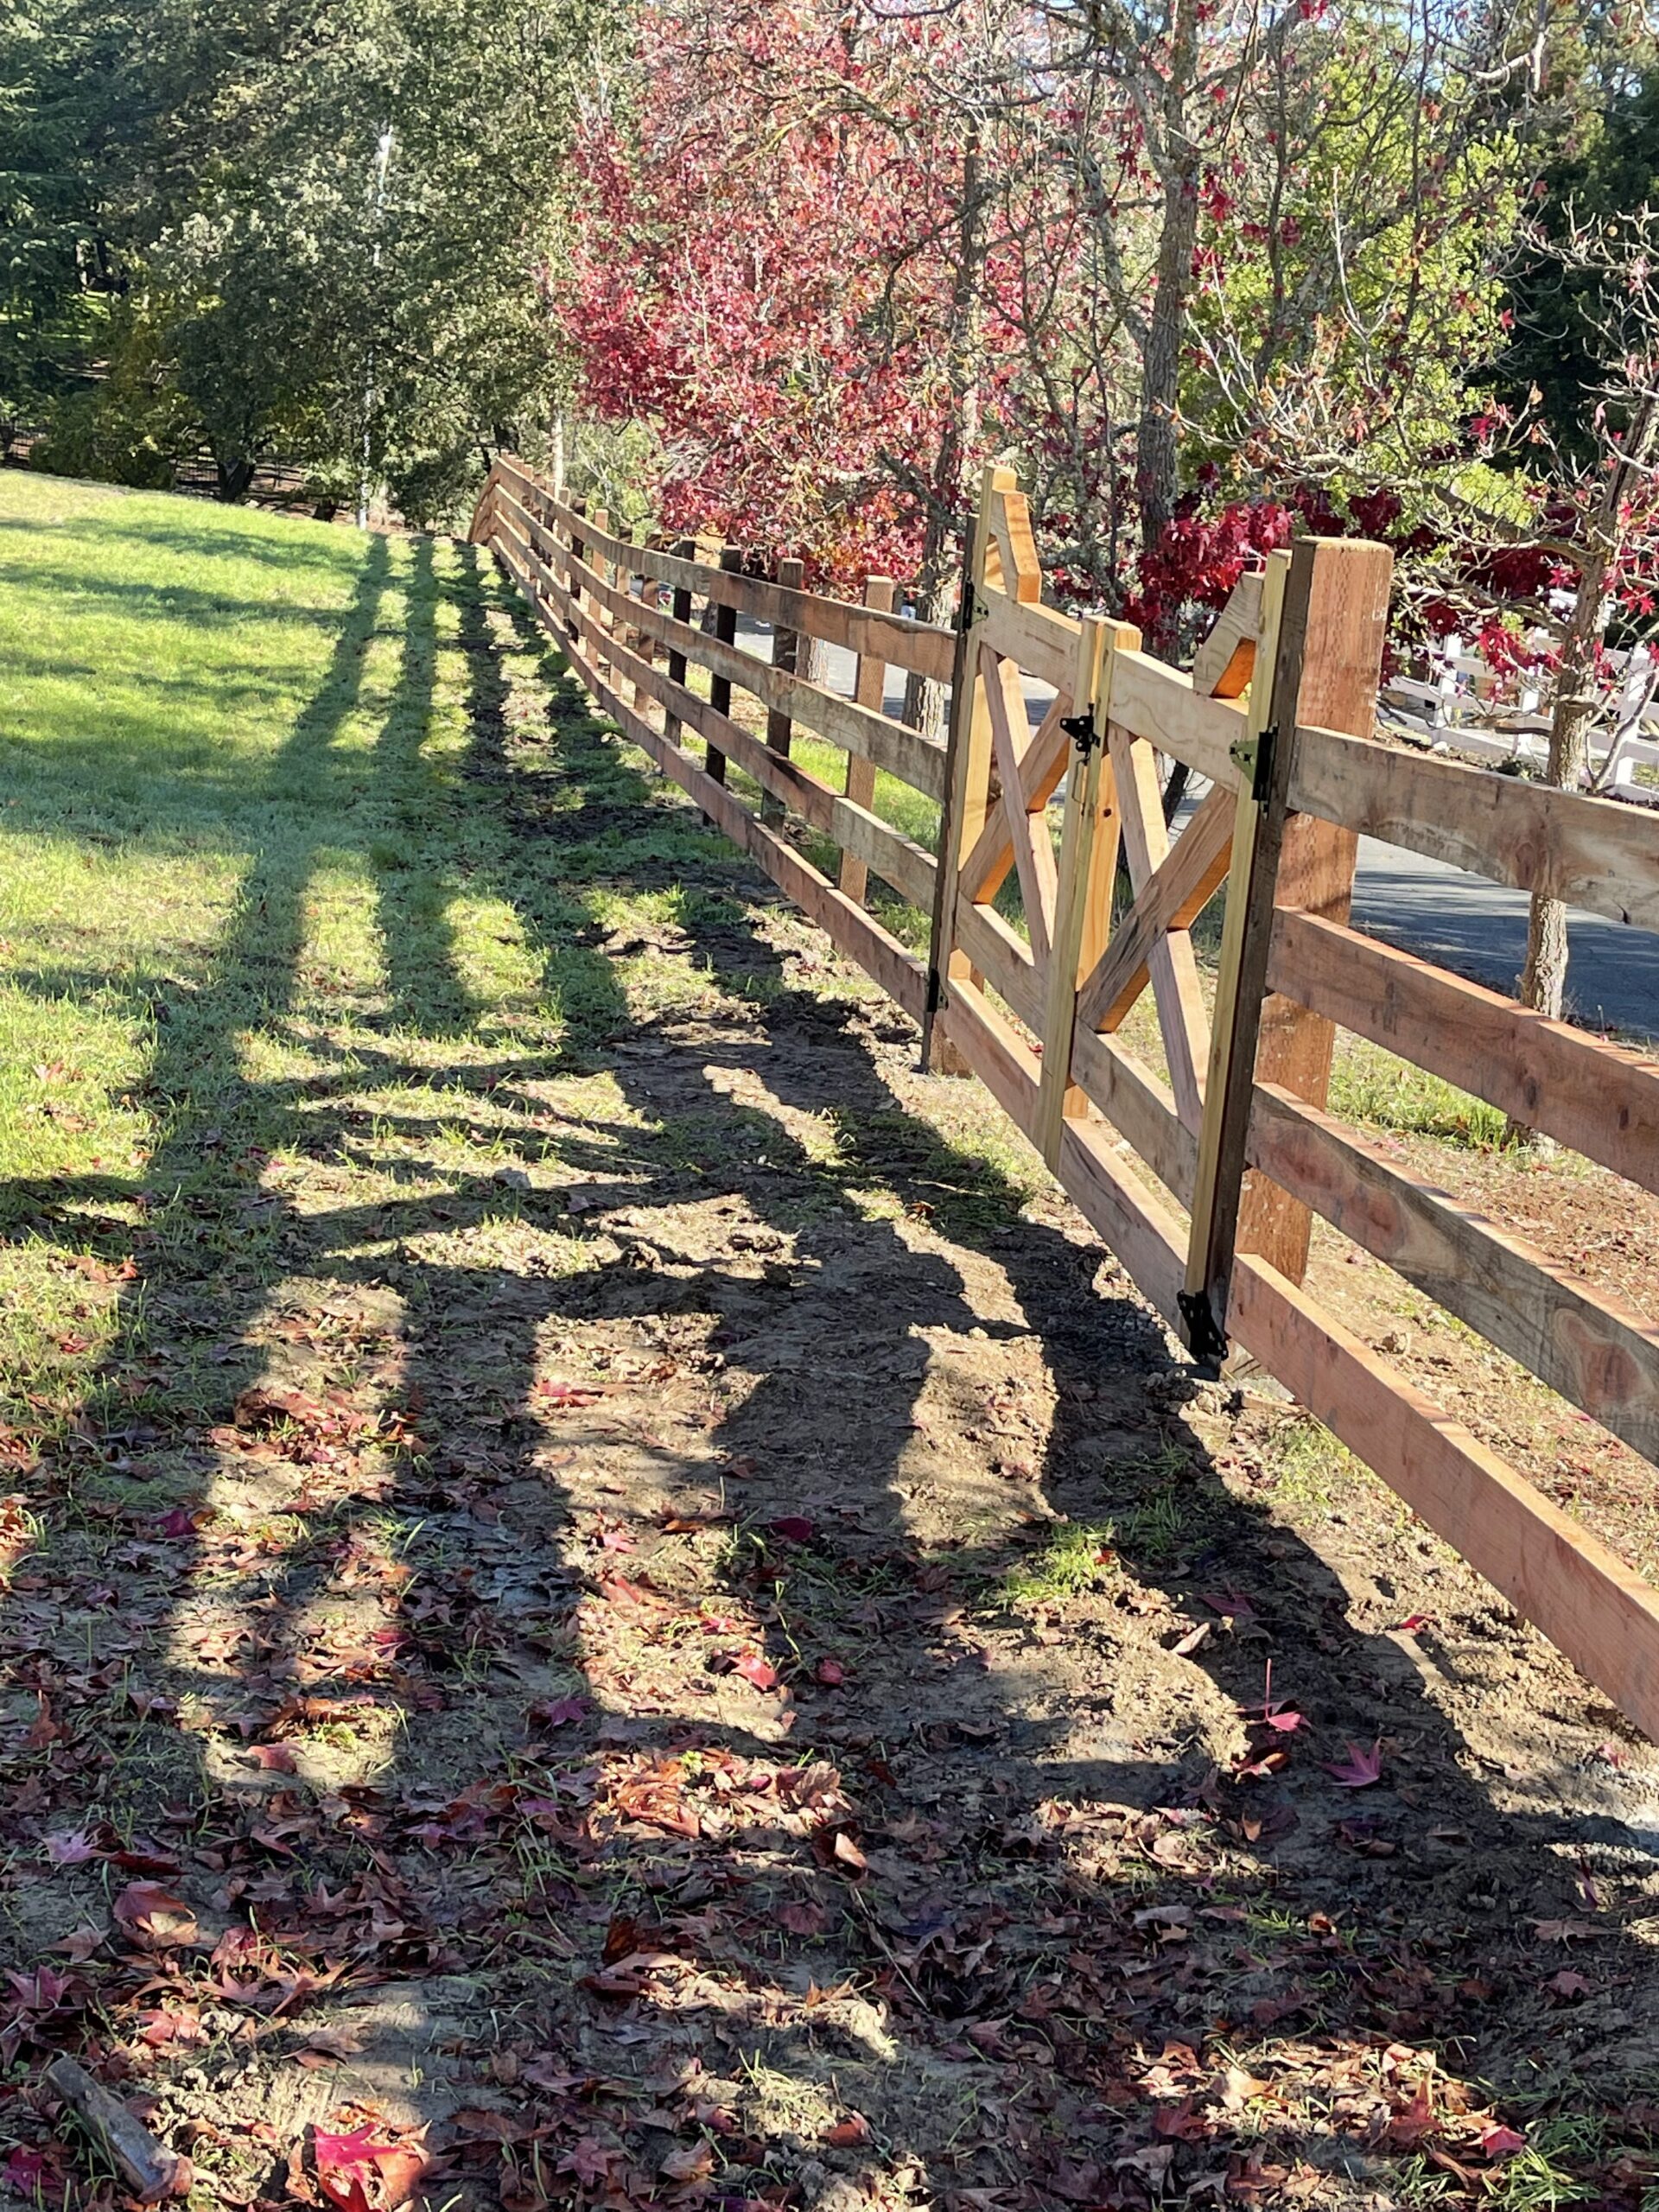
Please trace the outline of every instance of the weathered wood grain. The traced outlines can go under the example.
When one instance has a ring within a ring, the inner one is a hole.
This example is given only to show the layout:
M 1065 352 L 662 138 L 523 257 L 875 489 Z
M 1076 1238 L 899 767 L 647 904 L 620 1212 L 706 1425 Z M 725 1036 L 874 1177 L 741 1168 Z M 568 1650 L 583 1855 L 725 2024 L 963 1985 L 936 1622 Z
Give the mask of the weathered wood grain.
M 1376 1147 L 1321 1111 L 1271 1084 L 1256 1088 L 1249 1154 L 1256 1167 L 1648 1458 L 1659 1461 L 1659 1332 L 1621 1300 L 1555 1266 L 1545 1254 L 1444 1192 L 1407 1173 Z
M 1271 987 L 1419 1065 L 1647 1188 L 1659 1192 L 1659 1059 L 1594 1038 L 1343 925 L 1308 915 L 1284 913 L 1275 922 L 1268 972 Z

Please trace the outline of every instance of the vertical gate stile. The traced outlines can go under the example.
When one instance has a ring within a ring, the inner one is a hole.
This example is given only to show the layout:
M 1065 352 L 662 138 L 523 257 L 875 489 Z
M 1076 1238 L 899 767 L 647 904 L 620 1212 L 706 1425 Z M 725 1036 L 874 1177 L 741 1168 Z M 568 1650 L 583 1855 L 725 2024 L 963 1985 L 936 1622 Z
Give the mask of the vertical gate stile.
M 1374 732 L 1393 569 L 1392 550 L 1369 541 L 1318 542 L 1294 720 L 1298 723 L 1369 738 Z M 1350 919 L 1359 841 L 1355 829 L 1294 811 L 1287 815 L 1276 868 L 1275 906 L 1344 925 Z M 1287 997 L 1268 994 L 1261 1006 L 1256 1079 L 1273 1083 L 1317 1108 L 1326 1103 L 1335 1044 L 1335 1025 Z M 1253 1169 L 1243 1177 L 1236 1249 L 1264 1259 L 1299 1287 L 1306 1274 L 1312 1224 L 1310 1208 Z
M 1281 648 L 1292 564 L 1290 554 L 1273 553 L 1268 558 L 1244 741 L 1234 750 L 1240 773 L 1195 1183 L 1182 1313 L 1188 1347 L 1200 1359 L 1223 1357 L 1226 1278 L 1230 1268 L 1254 1072 L 1261 985 L 1252 994 L 1245 972 L 1247 945 L 1264 880 L 1269 913 L 1272 898 L 1268 772 L 1272 766 L 1271 715 L 1280 686 Z M 1299 645 L 1288 674 L 1292 683 L 1300 677 Z
M 1139 649 L 1139 630 L 1086 614 L 1081 618 L 1071 700 L 1078 757 L 1070 765 L 1045 1003 L 1041 1071 L 1033 1138 L 1046 1163 L 1057 1172 L 1065 1122 L 1087 1117 L 1087 1097 L 1071 1078 L 1079 988 L 1102 955 L 1109 935 L 1117 846 L 1115 779 L 1106 750 L 1113 660 L 1117 651 Z
M 922 1046 L 923 1069 L 950 1073 L 936 1048 L 938 1016 L 947 999 L 951 978 L 968 978 L 970 964 L 955 948 L 956 910 L 961 868 L 984 827 L 990 804 L 992 731 L 980 667 L 979 631 L 983 613 L 982 594 L 995 547 L 992 518 L 993 504 L 1016 485 L 1013 470 L 988 465 L 983 473 L 979 505 L 969 531 L 955 655 L 948 741 L 946 796 L 941 823 Z

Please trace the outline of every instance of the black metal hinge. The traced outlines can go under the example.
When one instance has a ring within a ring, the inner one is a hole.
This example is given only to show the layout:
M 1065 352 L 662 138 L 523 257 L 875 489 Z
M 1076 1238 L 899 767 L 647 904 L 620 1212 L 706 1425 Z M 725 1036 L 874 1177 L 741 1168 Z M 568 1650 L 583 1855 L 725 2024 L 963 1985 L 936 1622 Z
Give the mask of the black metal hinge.
M 1204 1291 L 1178 1291 L 1177 1306 L 1186 1327 L 1187 1344 L 1196 1360 L 1219 1364 L 1228 1353 L 1228 1340 L 1217 1322 L 1208 1294 Z
M 1243 772 L 1250 778 L 1252 802 L 1260 806 L 1267 805 L 1271 790 L 1274 753 L 1279 735 L 1277 723 L 1269 723 L 1254 738 L 1241 739 L 1230 747 L 1231 758 Z

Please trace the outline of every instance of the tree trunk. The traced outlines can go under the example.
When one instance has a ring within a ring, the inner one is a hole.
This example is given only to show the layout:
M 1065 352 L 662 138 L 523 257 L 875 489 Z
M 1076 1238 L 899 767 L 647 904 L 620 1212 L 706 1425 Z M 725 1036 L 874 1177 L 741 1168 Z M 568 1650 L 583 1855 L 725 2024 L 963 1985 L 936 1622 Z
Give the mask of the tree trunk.
M 934 463 L 931 500 L 926 519 L 922 562 L 914 593 L 917 618 L 931 622 L 950 619 L 951 576 L 948 564 L 951 544 L 969 500 L 965 473 L 980 431 L 978 359 L 980 283 L 986 246 L 984 214 L 988 194 L 982 174 L 980 128 L 971 124 L 963 152 L 957 266 L 954 273 L 946 366 L 951 399 Z M 912 673 L 906 678 L 903 714 L 906 724 L 943 743 L 948 719 L 945 688 Z
M 246 497 L 257 470 L 257 462 L 250 457 L 238 455 L 227 460 L 215 454 L 216 497 L 220 503 L 240 504 Z
M 1573 790 L 1580 785 L 1588 759 L 1589 734 L 1596 704 L 1594 673 L 1600 639 L 1605 567 L 1600 560 L 1587 562 L 1580 575 L 1577 599 L 1562 647 L 1544 777 L 1551 788 Z M 1560 899 L 1536 892 L 1530 899 L 1527 956 L 1516 991 L 1522 1004 L 1556 1020 L 1561 1016 L 1568 960 L 1566 905 Z M 1512 1117 L 1506 1125 L 1505 1143 L 1531 1147 L 1538 1142 L 1537 1132 Z
M 1178 0 L 1163 105 L 1162 213 L 1155 290 L 1143 342 L 1141 407 L 1136 452 L 1137 489 L 1141 503 L 1142 550 L 1151 551 L 1173 513 L 1179 493 L 1179 450 L 1176 424 L 1182 348 L 1192 290 L 1198 213 L 1199 151 L 1188 135 L 1186 105 L 1197 63 L 1201 0 Z

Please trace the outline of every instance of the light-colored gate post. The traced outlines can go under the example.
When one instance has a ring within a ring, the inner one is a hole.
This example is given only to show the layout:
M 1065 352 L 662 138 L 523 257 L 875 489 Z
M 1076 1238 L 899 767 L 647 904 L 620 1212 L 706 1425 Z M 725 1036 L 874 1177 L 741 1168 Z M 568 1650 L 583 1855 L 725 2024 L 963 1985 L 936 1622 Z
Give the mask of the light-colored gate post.
M 955 948 L 955 919 L 960 868 L 984 829 L 990 804 L 993 733 L 980 666 L 978 626 L 982 614 L 982 590 L 990 565 L 1001 566 L 992 514 L 994 500 L 1017 487 L 1014 472 L 989 464 L 983 472 L 979 503 L 967 539 L 952 685 L 946 767 L 946 798 L 942 815 L 921 1057 L 923 1069 L 951 1073 L 964 1071 L 936 1049 L 936 1026 L 952 976 L 969 976 L 971 964 Z

